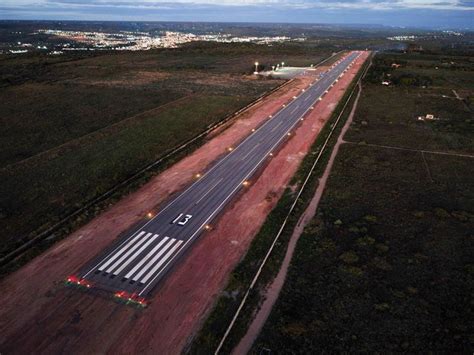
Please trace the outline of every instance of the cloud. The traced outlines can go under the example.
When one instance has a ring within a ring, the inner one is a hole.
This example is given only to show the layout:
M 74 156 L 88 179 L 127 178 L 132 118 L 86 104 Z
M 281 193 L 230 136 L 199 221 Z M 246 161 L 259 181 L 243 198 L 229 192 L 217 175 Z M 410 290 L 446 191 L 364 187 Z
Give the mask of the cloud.
M 110 7 L 133 8 L 157 8 L 183 6 L 232 6 L 236 7 L 251 6 L 264 6 L 268 7 L 277 6 L 283 7 L 288 9 L 315 8 L 340 9 L 392 10 L 409 9 L 454 10 L 461 10 L 474 11 L 474 0 L 446 0 L 442 1 L 430 0 L 337 0 L 238 0 L 176 0 L 172 2 L 168 0 L 140 0 L 136 1 L 128 0 L 24 0 L 3 0 L 3 6 L 7 7 L 11 6 L 17 8 L 23 6 L 28 7 L 35 6 L 52 7 L 50 6 L 65 7 Z
M 0 19 L 34 19 L 67 20 L 168 21 L 252 22 L 282 22 L 387 24 L 397 26 L 473 28 L 474 0 L 302 0 L 174 0 L 17 0 L 0 0 Z

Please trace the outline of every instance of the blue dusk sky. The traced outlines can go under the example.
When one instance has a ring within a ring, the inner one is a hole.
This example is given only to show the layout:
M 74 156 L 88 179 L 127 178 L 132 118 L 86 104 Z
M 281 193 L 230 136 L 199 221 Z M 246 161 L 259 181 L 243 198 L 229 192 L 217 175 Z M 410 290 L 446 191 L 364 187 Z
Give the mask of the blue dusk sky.
M 134 21 L 192 21 L 215 22 L 270 22 L 303 23 L 371 24 L 412 27 L 474 29 L 474 0 L 338 0 L 334 1 L 326 0 L 191 0 L 165 1 L 143 0 L 0 0 L 0 19 L 47 20 L 87 20 Z

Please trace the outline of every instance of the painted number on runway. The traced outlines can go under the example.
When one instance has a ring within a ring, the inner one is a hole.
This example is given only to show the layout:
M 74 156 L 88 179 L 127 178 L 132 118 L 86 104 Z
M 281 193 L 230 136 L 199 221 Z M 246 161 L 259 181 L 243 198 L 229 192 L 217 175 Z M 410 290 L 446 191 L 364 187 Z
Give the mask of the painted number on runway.
M 174 224 L 177 223 L 178 225 L 183 226 L 192 218 L 192 215 L 188 214 L 184 215 L 185 214 L 181 213 L 170 223 Z

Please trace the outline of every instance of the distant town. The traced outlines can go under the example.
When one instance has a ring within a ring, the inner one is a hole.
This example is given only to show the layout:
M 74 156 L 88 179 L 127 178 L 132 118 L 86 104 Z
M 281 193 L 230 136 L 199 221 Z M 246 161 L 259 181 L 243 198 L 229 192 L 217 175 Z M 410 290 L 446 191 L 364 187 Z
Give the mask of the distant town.
M 453 36 L 458 37 L 463 36 L 463 33 L 454 31 L 446 30 L 445 30 L 437 34 L 431 34 L 427 36 L 426 35 L 422 36 L 416 35 L 399 35 L 387 37 L 388 40 L 395 41 L 402 41 L 404 42 L 409 41 L 407 42 L 414 41 L 420 39 L 428 39 L 430 38 L 435 39 L 439 37 L 440 34 L 444 37 L 449 36 Z
M 59 55 L 67 51 L 86 51 L 105 50 L 128 51 L 142 51 L 157 48 L 176 48 L 183 44 L 195 41 L 206 41 L 226 43 L 243 43 L 268 44 L 287 41 L 305 41 L 304 37 L 296 38 L 292 38 L 285 36 L 262 37 L 258 36 L 234 36 L 230 34 L 221 33 L 213 34 L 199 34 L 168 31 L 163 31 L 156 35 L 145 32 L 139 32 L 121 31 L 116 33 L 98 32 L 74 31 L 50 29 L 40 29 L 34 34 L 38 35 L 43 34 L 56 37 L 64 40 L 64 43 L 49 46 L 18 42 L 12 46 L 15 47 L 8 50 L 8 53 L 17 54 L 26 53 L 32 50 L 42 50 L 49 51 L 48 54 L 55 55 Z
M 29 31 L 12 31 L 6 36 L 17 37 L 17 41 L 0 41 L 0 54 L 25 54 L 30 52 L 43 53 L 50 55 L 60 55 L 66 52 L 79 51 L 145 51 L 158 48 L 176 48 L 191 42 L 250 43 L 270 46 L 276 43 L 291 42 L 307 43 L 320 40 L 313 30 L 289 31 L 279 34 L 275 31 L 269 32 L 251 31 L 247 32 L 216 25 L 212 26 L 172 26 L 160 29 L 153 28 L 149 29 L 145 26 L 134 29 L 96 28 L 59 28 L 63 25 L 59 23 L 58 27 L 51 27 L 33 28 Z M 403 33 L 392 31 L 390 36 L 380 36 L 390 42 L 399 42 L 406 43 L 423 40 L 436 40 L 450 38 L 462 37 L 465 33 L 445 30 L 433 32 L 412 32 L 402 31 Z

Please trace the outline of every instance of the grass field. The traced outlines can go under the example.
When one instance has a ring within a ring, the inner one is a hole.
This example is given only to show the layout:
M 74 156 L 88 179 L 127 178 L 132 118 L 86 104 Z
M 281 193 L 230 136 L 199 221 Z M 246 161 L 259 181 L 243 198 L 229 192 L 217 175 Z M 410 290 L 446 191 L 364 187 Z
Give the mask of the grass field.
M 269 47 L 246 44 L 242 45 L 194 43 L 179 49 L 131 53 L 105 53 L 101 55 L 65 55 L 60 58 L 36 54 L 23 57 L 0 57 L 0 107 L 2 128 L 0 142 L 3 148 L 0 154 L 0 237 L 2 241 L 0 255 L 4 254 L 48 226 L 129 176 L 142 167 L 154 161 L 172 148 L 201 132 L 209 125 L 229 115 L 283 81 L 266 79 L 256 81 L 252 74 L 255 57 L 264 65 L 283 60 L 294 65 L 316 63 L 332 54 L 326 49 L 309 49 L 292 45 Z
M 348 141 L 382 144 L 389 143 L 409 148 L 435 150 L 447 150 L 455 152 L 474 152 L 474 135 L 466 133 L 474 131 L 474 122 L 472 114 L 462 101 L 455 99 L 452 91 L 449 97 L 443 97 L 445 89 L 426 89 L 395 87 L 384 87 L 374 85 L 367 86 L 361 100 L 353 128 L 346 137 Z M 427 114 L 434 114 L 438 121 L 418 121 L 418 116 L 423 116 Z
M 266 348 L 278 352 L 318 353 L 323 352 L 472 352 L 472 333 L 473 249 L 474 211 L 473 158 L 425 153 L 416 150 L 438 150 L 450 153 L 473 154 L 472 114 L 467 104 L 471 85 L 451 87 L 451 80 L 459 75 L 454 69 L 434 69 L 443 80 L 436 80 L 427 88 L 401 84 L 385 88 L 375 78 L 383 66 L 383 61 L 406 61 L 405 68 L 417 75 L 420 61 L 425 67 L 441 60 L 435 55 L 413 59 L 410 55 L 378 55 L 364 87 L 355 120 L 345 139 L 355 143 L 342 145 L 316 216 L 299 240 L 284 288 L 262 332 L 253 348 L 255 354 Z M 445 102 L 441 96 L 452 89 L 462 89 L 466 94 L 465 101 L 450 99 Z M 416 122 L 416 116 L 427 113 L 438 115 L 444 120 L 430 122 Z M 472 84 L 474 66 L 462 69 L 464 78 Z M 416 151 L 390 149 L 366 144 L 412 148 Z

